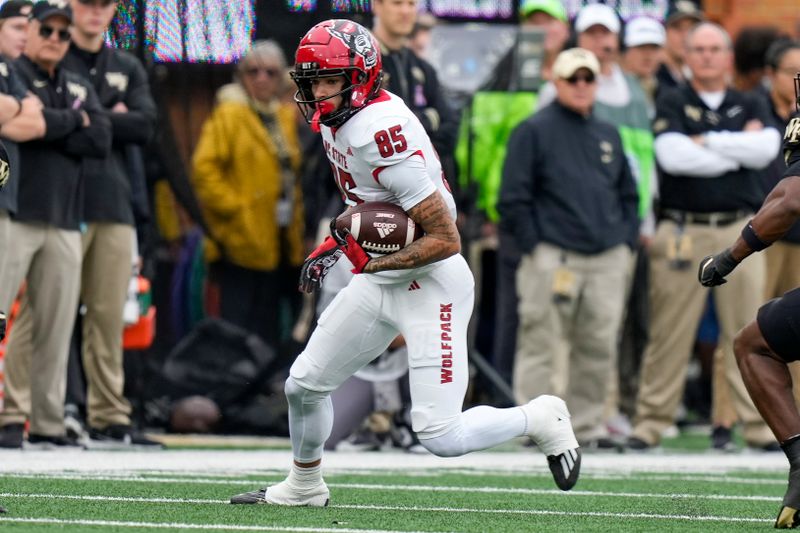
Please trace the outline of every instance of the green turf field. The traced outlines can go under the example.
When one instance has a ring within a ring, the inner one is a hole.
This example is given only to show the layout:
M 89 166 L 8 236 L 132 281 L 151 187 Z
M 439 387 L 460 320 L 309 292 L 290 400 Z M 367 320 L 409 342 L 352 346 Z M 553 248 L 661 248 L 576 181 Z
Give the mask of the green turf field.
M 647 531 L 765 531 L 771 528 L 785 487 L 786 474 L 781 458 L 773 454 L 723 455 L 686 451 L 680 453 L 621 455 L 586 454 L 582 479 L 571 493 L 558 492 L 535 451 L 519 450 L 485 455 L 477 454 L 457 464 L 430 456 L 422 458 L 394 453 L 331 454 L 326 479 L 331 490 L 332 505 L 325 509 L 274 508 L 267 506 L 231 506 L 227 502 L 230 496 L 282 478 L 287 451 L 170 451 L 151 453 L 78 452 L 66 455 L 49 452 L 0 453 L 0 501 L 10 512 L 0 516 L 0 531 L 275 531 L 460 531 L 479 532 L 570 531 L 636 532 Z

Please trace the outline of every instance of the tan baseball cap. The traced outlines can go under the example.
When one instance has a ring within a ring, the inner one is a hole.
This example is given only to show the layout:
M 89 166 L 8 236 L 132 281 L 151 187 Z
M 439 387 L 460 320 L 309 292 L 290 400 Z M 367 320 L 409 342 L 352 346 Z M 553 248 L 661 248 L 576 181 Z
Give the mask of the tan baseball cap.
M 560 53 L 557 57 L 552 68 L 552 74 L 554 78 L 566 79 L 571 77 L 576 71 L 582 68 L 589 69 L 596 77 L 600 71 L 600 65 L 598 60 L 594 54 L 590 51 L 582 48 L 571 48 Z

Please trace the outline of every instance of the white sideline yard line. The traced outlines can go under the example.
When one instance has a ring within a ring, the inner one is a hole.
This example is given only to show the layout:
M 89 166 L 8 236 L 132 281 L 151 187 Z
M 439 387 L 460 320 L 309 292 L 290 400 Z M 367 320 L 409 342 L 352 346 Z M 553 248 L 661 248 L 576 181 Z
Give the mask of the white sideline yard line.
M 236 472 L 271 469 L 287 470 L 292 461 L 291 450 L 223 450 L 107 451 L 81 451 L 57 452 L 22 450 L 0 450 L 0 472 L 60 472 L 66 470 L 87 472 L 161 470 L 176 472 L 197 471 L 200 464 L 205 472 Z M 789 465 L 786 458 L 782 453 L 764 454 L 733 454 L 715 455 L 706 453 L 686 454 L 597 454 L 585 453 L 582 466 L 585 473 L 609 473 L 614 475 L 632 473 L 725 473 L 737 471 L 784 473 Z M 325 454 L 324 463 L 326 470 L 446 470 L 478 468 L 510 472 L 547 472 L 546 458 L 540 453 L 531 451 L 517 452 L 495 452 L 489 451 L 469 454 L 455 458 L 440 458 L 430 454 L 337 452 Z
M 140 471 L 102 471 L 94 473 L 53 472 L 49 473 L 5 472 L 0 471 L 0 478 L 87 480 L 112 481 L 124 481 L 131 480 L 158 483 L 182 483 L 248 485 L 275 480 L 280 481 L 286 476 L 286 469 L 258 472 L 219 474 L 204 472 Z M 654 474 L 650 475 L 636 474 L 613 474 L 582 472 L 580 479 L 644 481 L 667 481 L 712 482 L 726 484 L 765 485 L 785 486 L 787 482 L 785 478 L 768 478 L 744 477 L 721 474 Z M 436 470 L 420 476 L 397 470 L 380 470 L 382 471 L 361 472 L 357 475 L 401 475 L 409 477 L 433 478 L 451 474 L 468 475 L 475 477 L 490 475 L 502 477 L 540 477 L 550 479 L 553 475 L 549 472 L 530 472 L 523 474 L 515 474 L 493 471 L 489 474 L 478 471 L 462 471 Z M 351 475 L 350 470 L 329 470 L 324 472 L 328 477 L 338 475 Z M 242 475 L 258 477 L 258 479 L 242 479 Z
M 225 530 L 240 531 L 262 531 L 326 533 L 425 533 L 405 531 L 385 530 L 352 529 L 346 528 L 318 528 L 267 526 L 253 525 L 255 526 L 239 525 L 214 524 L 170 523 L 124 521 L 90 520 L 78 520 L 47 518 L 12 518 L 0 517 L 0 523 L 5 522 L 62 525 L 71 525 L 142 528 L 165 529 Z
M 751 501 L 780 502 L 780 496 L 702 494 L 680 493 L 652 493 L 574 490 L 567 492 L 554 489 L 535 489 L 487 487 L 435 486 L 368 484 L 346 484 L 328 483 L 329 488 L 393 491 L 489 494 L 544 495 L 563 497 L 577 496 L 623 498 L 681 499 L 723 501 Z M 1 497 L 85 500 L 156 503 L 196 503 L 200 504 L 221 503 L 228 503 L 228 500 L 206 499 L 124 497 L 101 495 L 67 495 L 51 493 L 18 493 L 0 493 Z
M 451 492 L 469 492 L 507 494 L 519 494 L 540 495 L 549 494 L 591 496 L 612 496 L 649 497 L 648 493 L 630 492 L 605 492 L 574 490 L 567 492 L 554 489 L 535 489 L 500 487 L 466 487 L 455 485 L 425 485 L 362 483 L 343 483 L 329 482 L 328 487 L 347 489 L 364 489 Z M 58 479 L 68 481 L 121 481 L 131 483 L 183 483 L 189 485 L 229 485 L 254 486 L 275 481 L 282 481 L 285 476 L 277 476 L 272 479 L 263 478 L 257 481 L 237 479 L 211 479 L 193 478 L 126 476 L 89 476 L 65 474 L 54 476 L 20 474 L 18 475 L 0 475 L 0 479 L 4 478 L 31 479 Z M 730 499 L 741 500 L 763 498 L 766 502 L 775 498 L 768 496 L 735 496 L 711 494 L 653 494 L 652 497 L 716 499 Z M 759 485 L 785 486 L 787 482 L 776 480 L 763 480 Z M 705 481 L 716 483 L 726 482 L 723 478 L 710 478 Z
M 274 478 L 281 479 L 287 474 L 287 468 L 230 472 L 186 471 L 154 470 L 131 470 L 97 471 L 90 473 L 65 472 L 35 473 L 9 471 L 4 473 L 0 470 L 0 477 L 58 478 L 62 476 L 82 476 L 86 479 L 95 479 L 99 476 L 103 476 L 107 479 L 122 479 L 137 475 L 142 479 L 162 477 L 168 475 L 176 479 L 195 479 L 242 480 L 246 477 L 256 477 L 260 480 Z M 670 481 L 731 482 L 745 484 L 769 484 L 784 485 L 786 481 L 786 472 L 776 473 L 781 477 L 744 477 L 723 473 L 713 473 L 699 472 L 695 474 L 687 473 L 663 474 L 629 473 L 615 474 L 603 472 L 584 472 L 581 473 L 581 479 L 653 481 Z M 397 469 L 363 470 L 332 468 L 325 468 L 325 476 L 343 475 L 356 476 L 387 476 L 400 475 L 411 478 L 434 478 L 446 475 L 459 475 L 467 477 L 541 477 L 550 479 L 552 475 L 548 469 L 520 472 L 489 469 L 429 469 L 425 471 Z
M 348 505 L 332 505 L 331 509 L 366 510 L 410 512 L 431 512 L 485 514 L 501 514 L 543 516 L 595 517 L 602 518 L 682 520 L 692 522 L 705 522 L 709 521 L 739 523 L 772 523 L 772 519 L 710 515 L 691 515 L 636 513 L 622 513 L 591 511 L 564 511 L 529 509 L 488 509 L 441 507 L 403 506 L 363 505 Z M 81 500 L 168 503 L 172 502 L 185 503 L 227 504 L 226 500 L 212 500 L 151 498 L 132 498 L 93 496 L 31 495 L 22 495 L 6 494 L 5 497 L 42 497 Z M 13 521 L 33 521 L 44 520 L 49 523 L 115 525 L 136 524 L 149 527 L 150 523 L 73 520 L 10 518 L 0 517 L 0 523 L 6 520 Z M 267 528 L 267 530 L 284 531 L 370 531 L 365 530 L 286 528 Z M 189 527 L 200 529 L 219 529 L 209 525 L 194 525 Z M 188 527 L 182 524 L 171 523 L 156 527 Z M 260 526 L 236 526 L 251 529 Z

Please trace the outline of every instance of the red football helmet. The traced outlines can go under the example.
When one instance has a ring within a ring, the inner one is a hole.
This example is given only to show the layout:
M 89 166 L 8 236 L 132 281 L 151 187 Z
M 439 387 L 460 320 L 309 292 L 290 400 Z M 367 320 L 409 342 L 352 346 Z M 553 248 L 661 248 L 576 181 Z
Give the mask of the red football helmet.
M 301 40 L 296 53 L 295 70 L 290 74 L 298 87 L 295 100 L 312 128 L 318 131 L 319 123 L 332 127 L 339 127 L 369 101 L 377 96 L 380 90 L 382 74 L 382 63 L 379 44 L 373 35 L 364 27 L 353 21 L 341 19 L 332 19 L 320 23 L 311 28 Z M 316 100 L 313 94 L 311 81 L 315 79 L 343 75 L 346 80 L 345 87 L 338 94 Z M 339 95 L 343 95 L 343 103 L 337 110 L 327 100 Z

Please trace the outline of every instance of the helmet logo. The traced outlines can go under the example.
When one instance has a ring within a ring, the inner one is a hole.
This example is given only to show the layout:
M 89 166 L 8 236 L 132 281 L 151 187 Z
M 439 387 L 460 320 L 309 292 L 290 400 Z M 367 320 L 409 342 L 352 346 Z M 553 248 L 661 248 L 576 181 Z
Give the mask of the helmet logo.
M 341 28 L 341 30 L 333 26 L 327 26 L 326 29 L 331 35 L 341 41 L 351 50 L 363 57 L 365 67 L 370 68 L 376 65 L 378 56 L 377 51 L 373 45 L 371 37 L 368 31 L 363 26 L 347 21 Z

